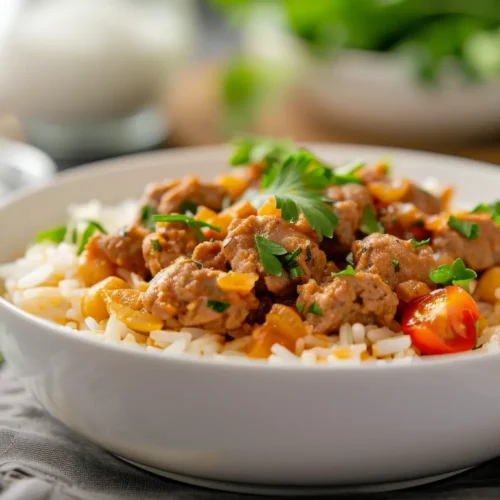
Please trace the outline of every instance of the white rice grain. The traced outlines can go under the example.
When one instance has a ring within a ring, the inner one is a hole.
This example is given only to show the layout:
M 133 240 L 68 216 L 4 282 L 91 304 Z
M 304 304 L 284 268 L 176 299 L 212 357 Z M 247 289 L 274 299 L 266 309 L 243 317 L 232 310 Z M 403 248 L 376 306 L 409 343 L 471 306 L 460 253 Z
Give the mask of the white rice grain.
M 294 361 L 298 361 L 299 358 L 293 353 L 285 347 L 279 344 L 274 344 L 271 348 L 271 352 L 278 357 L 282 358 L 282 359 Z
M 394 336 L 395 332 L 386 327 L 381 327 L 383 328 L 375 328 L 368 331 L 366 335 L 369 340 L 373 343 L 375 343 L 381 340 L 389 338 Z
M 54 271 L 54 267 L 50 264 L 43 264 L 38 267 L 21 278 L 17 283 L 17 288 L 23 289 L 32 288 L 42 284 L 47 281 Z
M 112 314 L 109 319 L 106 326 L 104 334 L 105 338 L 112 340 L 116 342 L 120 342 L 128 333 L 128 329 L 125 324 L 118 320 L 114 314 Z
M 356 323 L 352 325 L 352 336 L 354 344 L 363 344 L 365 340 L 365 326 L 359 323 Z
M 188 341 L 184 338 L 183 339 L 179 339 L 175 341 L 163 351 L 163 354 L 167 356 L 172 356 L 176 357 L 180 355 L 185 352 L 188 345 Z
M 390 338 L 386 338 L 378 341 L 372 345 L 373 355 L 377 357 L 383 357 L 396 354 L 409 348 L 411 344 L 411 337 L 407 335 L 401 335 L 399 336 Z
M 188 332 L 180 332 L 159 330 L 155 330 L 150 333 L 150 338 L 157 342 L 167 343 L 170 344 L 180 339 L 185 339 L 188 344 L 192 340 L 192 335 Z
M 349 323 L 345 323 L 340 327 L 339 334 L 339 345 L 347 346 L 353 343 L 352 327 Z

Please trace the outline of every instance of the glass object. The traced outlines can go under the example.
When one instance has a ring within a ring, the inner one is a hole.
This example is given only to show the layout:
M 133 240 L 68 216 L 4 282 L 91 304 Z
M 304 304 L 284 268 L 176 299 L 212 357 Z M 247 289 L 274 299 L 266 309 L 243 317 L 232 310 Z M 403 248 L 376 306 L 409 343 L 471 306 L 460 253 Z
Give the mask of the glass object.
M 87 159 L 116 155 L 149 148 L 159 144 L 168 134 L 168 117 L 160 103 L 170 82 L 189 59 L 195 46 L 196 9 L 193 0 L 11 0 L 0 5 L 0 18 L 9 18 L 0 28 L 0 104 L 20 117 L 28 140 L 58 159 L 75 157 Z

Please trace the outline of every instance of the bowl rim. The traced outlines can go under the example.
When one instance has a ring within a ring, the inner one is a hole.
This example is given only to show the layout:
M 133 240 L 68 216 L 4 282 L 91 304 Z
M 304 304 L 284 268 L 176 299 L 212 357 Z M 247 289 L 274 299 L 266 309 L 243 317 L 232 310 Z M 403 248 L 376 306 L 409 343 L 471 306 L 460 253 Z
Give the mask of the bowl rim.
M 106 349 L 110 352 L 120 352 L 124 356 L 133 356 L 150 360 L 159 359 L 163 362 L 178 363 L 213 369 L 222 367 L 254 370 L 263 368 L 270 371 L 291 372 L 354 371 L 407 370 L 411 371 L 460 363 L 467 363 L 486 358 L 491 359 L 500 358 L 500 350 L 493 352 L 468 351 L 464 353 L 457 353 L 419 357 L 408 362 L 388 361 L 363 362 L 359 364 L 344 363 L 319 365 L 308 365 L 298 362 L 279 364 L 268 363 L 264 360 L 249 360 L 245 357 L 245 362 L 236 360 L 229 356 L 223 359 L 200 356 L 169 356 L 160 351 L 126 347 L 111 341 L 99 341 L 83 332 L 73 330 L 22 310 L 0 295 L 0 323 L 4 314 L 12 314 L 20 321 L 25 321 L 30 327 L 44 329 L 50 334 L 61 335 L 70 342 L 84 343 L 94 348 Z M 88 163 L 71 170 L 58 173 L 50 182 L 37 186 L 22 189 L 0 202 L 0 217 L 4 209 L 17 202 L 27 199 L 31 196 L 50 187 L 63 186 L 83 178 L 122 172 L 124 168 L 131 170 L 138 169 L 137 160 L 167 156 L 172 157 L 183 156 L 187 153 L 199 155 L 228 152 L 229 147 L 226 143 L 208 146 L 185 147 L 130 155 Z M 473 166 L 500 174 L 497 166 L 486 162 L 456 156 L 402 148 L 343 143 L 296 142 L 299 146 L 313 149 L 347 149 L 358 150 L 387 157 L 392 153 L 408 154 L 426 159 L 445 159 L 458 162 L 453 168 L 462 169 L 469 169 Z

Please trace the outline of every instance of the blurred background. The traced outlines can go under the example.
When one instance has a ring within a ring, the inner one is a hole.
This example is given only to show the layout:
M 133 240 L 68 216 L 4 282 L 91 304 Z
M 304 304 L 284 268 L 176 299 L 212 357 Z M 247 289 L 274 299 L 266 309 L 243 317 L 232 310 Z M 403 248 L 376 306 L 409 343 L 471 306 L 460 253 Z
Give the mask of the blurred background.
M 409 147 L 459 155 L 500 163 L 500 0 L 5 0 L 0 3 L 0 195 L 22 185 L 43 181 L 56 171 L 90 161 L 153 149 L 219 143 L 243 132 L 289 137 L 298 141 L 345 142 Z

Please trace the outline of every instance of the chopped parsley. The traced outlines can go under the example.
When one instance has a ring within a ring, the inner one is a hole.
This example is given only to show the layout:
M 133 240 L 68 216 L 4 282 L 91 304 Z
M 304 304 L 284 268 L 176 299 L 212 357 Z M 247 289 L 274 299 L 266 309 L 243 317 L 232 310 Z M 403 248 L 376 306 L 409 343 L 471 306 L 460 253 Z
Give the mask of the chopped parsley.
M 349 276 L 353 276 L 355 275 L 355 271 L 352 265 L 348 265 L 345 269 L 339 272 L 335 273 L 331 273 L 331 276 L 336 277 Z
M 500 200 L 492 204 L 486 204 L 482 203 L 475 207 L 471 212 L 472 214 L 479 213 L 488 213 L 494 221 L 498 224 L 500 224 Z
M 107 234 L 107 231 L 98 223 L 94 221 L 89 221 L 87 226 L 83 232 L 79 243 L 77 251 L 77 255 L 81 255 L 83 252 L 89 240 L 93 234 L 97 231 L 101 232 L 103 234 Z
M 394 270 L 396 273 L 400 272 L 400 262 L 398 260 L 394 259 L 393 261 L 392 259 L 392 265 L 393 263 Z
M 304 272 L 300 266 L 296 265 L 294 266 L 289 268 L 288 271 L 289 274 L 292 279 L 297 278 L 305 274 L 304 273 Z
M 297 302 L 296 303 L 296 308 L 300 315 L 302 315 L 303 310 L 305 306 L 305 302 L 303 301 L 299 301 Z
M 285 255 L 288 253 L 286 249 L 280 245 L 267 239 L 264 237 L 256 234 L 254 237 L 258 253 L 263 266 L 266 273 L 279 277 L 281 277 L 283 272 L 283 266 L 277 256 Z
M 248 190 L 245 195 L 254 205 L 259 206 L 271 196 L 275 196 L 277 208 L 281 209 L 282 218 L 289 222 L 297 222 L 301 212 L 321 240 L 325 236 L 331 238 L 339 219 L 323 201 L 322 189 L 333 183 L 334 175 L 331 169 L 323 165 L 309 151 L 300 151 L 288 156 L 283 162 L 274 164 L 262 182 L 263 190 Z
M 413 238 L 412 240 L 411 238 L 411 243 L 413 246 L 414 247 L 419 247 L 427 244 L 430 243 L 430 238 L 425 239 L 420 241 Z
M 303 269 L 297 264 L 296 259 L 303 249 L 299 246 L 292 252 L 288 252 L 284 247 L 260 235 L 255 235 L 254 237 L 256 246 L 265 272 L 274 276 L 281 277 L 283 273 L 283 268 L 287 271 L 292 279 L 302 276 L 304 273 Z
M 430 273 L 430 277 L 433 282 L 444 286 L 451 285 L 461 286 L 463 288 L 468 291 L 470 281 L 477 277 L 477 273 L 471 269 L 467 268 L 466 267 L 462 259 L 457 258 L 451 266 L 447 265 L 442 265 Z
M 230 304 L 228 303 L 214 300 L 210 300 L 207 302 L 207 306 L 211 309 L 215 311 L 215 312 L 222 313 L 227 310 L 230 306 Z
M 323 316 L 323 314 L 322 310 L 319 305 L 315 302 L 313 302 L 309 307 L 307 313 L 319 316 Z
M 160 252 L 162 251 L 162 248 L 159 241 L 156 239 L 152 239 L 151 241 L 152 247 L 155 251 Z
M 156 212 L 155 208 L 150 205 L 142 205 L 140 212 L 141 224 L 150 231 L 153 232 L 155 231 L 155 225 L 154 216 Z
M 164 215 L 154 214 L 153 217 L 154 222 L 180 222 L 185 224 L 193 230 L 200 241 L 205 241 L 205 238 L 203 234 L 200 229 L 202 227 L 207 227 L 217 232 L 221 232 L 221 228 L 210 224 L 206 222 L 198 220 L 186 215 L 180 215 L 176 214 L 172 215 Z
M 310 243 L 308 242 L 306 246 L 306 262 L 310 262 L 312 259 L 312 253 Z
M 197 210 L 197 204 L 192 201 L 188 200 L 184 200 L 181 205 L 180 207 L 180 211 L 182 214 L 186 214 L 188 212 L 195 214 Z
M 58 226 L 39 232 L 35 237 L 35 242 L 39 243 L 47 241 L 55 243 L 61 243 L 65 238 L 67 231 L 67 226 Z
M 448 226 L 452 229 L 460 234 L 469 240 L 476 240 L 478 237 L 480 226 L 476 223 L 460 220 L 452 215 L 448 221 Z
M 352 183 L 361 184 L 361 180 L 359 176 L 355 175 L 357 171 L 365 166 L 365 162 L 358 161 L 353 163 L 340 167 L 334 170 L 335 180 L 334 184 L 340 185 Z
M 295 151 L 295 147 L 292 141 L 288 139 L 266 138 L 251 135 L 237 138 L 233 142 L 234 148 L 233 153 L 230 158 L 230 163 L 232 167 L 245 166 L 251 163 L 258 163 L 263 162 L 268 166 L 280 161 L 289 154 Z
M 384 233 L 384 228 L 382 224 L 377 220 L 376 215 L 372 206 L 368 204 L 363 208 L 362 218 L 361 222 L 360 229 L 364 234 L 368 235 L 374 233 Z
M 301 247 L 297 247 L 295 251 L 287 253 L 284 258 L 285 262 L 289 263 L 293 263 L 299 255 L 301 253 L 302 249 Z

